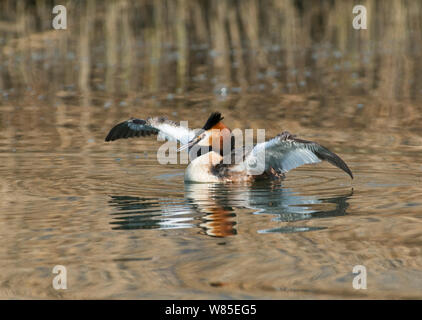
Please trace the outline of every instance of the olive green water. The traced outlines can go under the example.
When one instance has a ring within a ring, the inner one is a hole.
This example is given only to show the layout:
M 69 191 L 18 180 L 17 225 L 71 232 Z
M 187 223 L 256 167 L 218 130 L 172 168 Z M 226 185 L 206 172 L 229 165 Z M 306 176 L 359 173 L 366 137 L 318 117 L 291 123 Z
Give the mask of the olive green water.
M 366 1 L 369 29 L 359 31 L 352 29 L 352 2 L 252 1 L 195 2 L 186 1 L 109 1 L 67 2 L 67 30 L 51 29 L 52 2 L 3 1 L 0 5 L 0 260 L 0 298 L 84 298 L 191 299 L 264 298 L 268 299 L 323 298 L 422 298 L 422 128 L 422 5 L 416 1 Z M 340 155 L 354 172 L 355 180 L 326 163 L 302 167 L 288 173 L 285 182 L 244 185 L 183 184 L 184 165 L 158 165 L 155 152 L 162 143 L 150 137 L 104 143 L 104 137 L 113 125 L 128 118 L 165 115 L 175 120 L 187 120 L 192 128 L 201 127 L 211 111 L 221 111 L 230 128 L 265 128 L 267 138 L 287 130 L 302 138 L 317 141 Z M 55 290 L 52 285 L 54 265 L 64 265 L 67 270 L 67 290 Z M 354 290 L 352 269 L 359 264 L 367 269 L 367 290 Z

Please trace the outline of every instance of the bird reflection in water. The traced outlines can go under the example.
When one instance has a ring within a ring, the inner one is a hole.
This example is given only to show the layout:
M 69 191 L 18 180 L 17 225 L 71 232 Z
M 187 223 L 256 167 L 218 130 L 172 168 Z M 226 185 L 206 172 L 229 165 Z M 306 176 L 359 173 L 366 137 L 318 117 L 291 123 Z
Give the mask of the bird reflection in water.
M 310 231 L 324 229 L 324 227 L 290 225 L 286 222 L 301 221 L 318 218 L 342 216 L 347 214 L 348 198 L 353 194 L 352 190 L 343 195 L 320 199 L 316 196 L 299 194 L 278 184 L 270 185 L 266 184 L 240 185 L 235 188 L 231 185 L 211 184 L 185 184 L 185 197 L 180 199 L 176 198 L 154 198 L 130 196 L 110 196 L 109 205 L 113 207 L 111 226 L 113 230 L 155 229 L 199 228 L 201 233 L 215 237 L 225 237 L 237 234 L 236 225 L 237 216 L 236 211 L 240 209 L 250 210 L 254 214 L 273 216 L 271 221 L 282 226 L 257 231 L 259 233 L 282 233 Z

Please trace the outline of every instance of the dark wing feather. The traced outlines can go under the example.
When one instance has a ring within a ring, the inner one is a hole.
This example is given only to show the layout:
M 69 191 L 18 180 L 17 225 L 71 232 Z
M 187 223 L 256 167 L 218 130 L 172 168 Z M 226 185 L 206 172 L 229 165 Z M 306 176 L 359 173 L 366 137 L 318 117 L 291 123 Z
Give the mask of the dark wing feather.
M 113 141 L 119 139 L 124 139 L 132 137 L 149 136 L 153 134 L 156 135 L 159 133 L 159 130 L 153 127 L 149 126 L 145 120 L 139 119 L 131 119 L 126 121 L 125 121 L 118 124 L 112 128 L 105 139 L 105 141 Z
M 330 151 L 324 147 L 320 145 L 316 145 L 319 147 L 315 148 L 314 152 L 318 157 L 319 159 L 327 161 L 331 164 L 339 168 L 345 172 L 353 179 L 353 175 L 352 172 L 344 161 L 336 154 Z

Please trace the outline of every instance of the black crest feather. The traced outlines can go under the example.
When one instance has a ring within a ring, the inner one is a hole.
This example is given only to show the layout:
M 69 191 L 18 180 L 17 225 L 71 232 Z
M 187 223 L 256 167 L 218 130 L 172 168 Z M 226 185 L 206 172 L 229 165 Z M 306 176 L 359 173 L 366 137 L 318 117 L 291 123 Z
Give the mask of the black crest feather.
M 203 128 L 205 130 L 209 130 L 218 123 L 222 120 L 224 119 L 221 115 L 221 113 L 219 112 L 214 112 L 213 114 L 212 112 L 208 119 Z

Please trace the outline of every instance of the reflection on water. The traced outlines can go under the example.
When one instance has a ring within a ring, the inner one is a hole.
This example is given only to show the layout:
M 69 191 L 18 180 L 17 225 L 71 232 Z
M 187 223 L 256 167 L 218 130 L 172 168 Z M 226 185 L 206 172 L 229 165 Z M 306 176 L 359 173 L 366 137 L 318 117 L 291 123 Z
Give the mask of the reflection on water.
M 129 196 L 111 196 L 109 203 L 113 209 L 111 222 L 113 230 L 198 228 L 202 228 L 207 235 L 221 237 L 236 235 L 236 217 L 238 209 L 249 209 L 252 214 L 268 215 L 274 223 L 281 226 L 268 229 L 258 230 L 258 233 L 279 233 L 311 231 L 324 229 L 324 227 L 292 226 L 285 226 L 285 222 L 299 221 L 320 218 L 333 217 L 346 215 L 348 206 L 347 200 L 354 192 L 335 197 L 321 199 L 314 196 L 302 195 L 280 185 L 270 185 L 266 184 L 236 187 L 214 184 L 201 184 L 191 183 L 185 185 L 185 199 L 178 201 L 173 199 L 159 198 L 149 198 Z
M 188 228 L 193 226 L 191 222 L 192 218 L 190 217 L 191 211 L 190 207 L 185 204 L 184 201 L 178 202 L 174 199 L 156 198 L 148 198 L 128 196 L 111 196 L 109 203 L 113 208 L 113 221 L 111 222 L 114 230 L 131 229 L 165 229 Z

